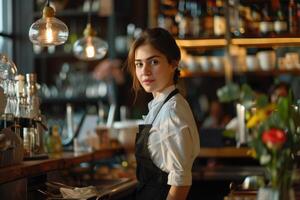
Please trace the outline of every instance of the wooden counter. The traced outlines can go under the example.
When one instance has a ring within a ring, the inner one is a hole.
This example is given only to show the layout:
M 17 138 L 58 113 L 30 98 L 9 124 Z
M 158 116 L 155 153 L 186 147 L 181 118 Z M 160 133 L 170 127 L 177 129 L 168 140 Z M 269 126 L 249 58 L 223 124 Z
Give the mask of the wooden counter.
M 239 148 L 233 147 L 222 147 L 218 148 L 200 148 L 199 158 L 251 158 L 251 156 L 249 154 L 250 148 L 244 147 Z
M 249 153 L 250 149 L 251 148 L 245 147 L 238 148 L 234 147 L 222 147 L 218 148 L 201 148 L 198 157 L 198 162 L 202 162 L 199 160 L 203 160 L 213 158 L 211 163 L 208 161 L 194 166 L 193 171 L 193 179 L 196 180 L 205 180 L 205 181 L 209 180 L 218 181 L 223 180 L 221 181 L 243 180 L 246 176 L 257 175 L 264 175 L 264 170 Z
M 102 159 L 111 157 L 122 150 L 121 148 L 112 148 L 110 149 L 105 149 L 92 152 L 88 152 L 76 154 L 72 152 L 66 152 L 56 158 L 50 157 L 49 159 L 30 161 L 24 161 L 20 164 L 7 167 L 0 168 L 0 184 L 1 184 L 19 179 L 27 177 L 31 177 L 46 173 L 47 172 L 57 170 L 65 169 L 77 164 L 84 162 L 88 162 Z
M 27 177 L 31 177 L 35 176 L 51 171 L 57 170 L 66 169 L 80 163 L 93 161 L 111 157 L 116 153 L 122 151 L 122 148 L 115 148 L 111 149 L 105 149 L 92 152 L 88 152 L 82 153 L 77 155 L 72 152 L 66 152 L 61 155 L 57 158 L 51 157 L 49 159 L 30 161 L 25 161 L 20 164 L 7 167 L 0 168 L 0 184 L 16 180 L 22 178 Z M 200 148 L 199 158 L 251 158 L 248 154 L 249 148 L 221 147 L 223 148 Z

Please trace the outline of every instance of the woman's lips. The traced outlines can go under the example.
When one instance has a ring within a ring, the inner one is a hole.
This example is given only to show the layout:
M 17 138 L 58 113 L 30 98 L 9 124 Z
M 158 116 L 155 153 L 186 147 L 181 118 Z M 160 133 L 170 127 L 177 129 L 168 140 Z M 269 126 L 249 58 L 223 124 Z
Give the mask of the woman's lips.
M 155 81 L 153 80 L 145 80 L 144 79 L 143 84 L 147 85 L 152 83 L 153 82 Z

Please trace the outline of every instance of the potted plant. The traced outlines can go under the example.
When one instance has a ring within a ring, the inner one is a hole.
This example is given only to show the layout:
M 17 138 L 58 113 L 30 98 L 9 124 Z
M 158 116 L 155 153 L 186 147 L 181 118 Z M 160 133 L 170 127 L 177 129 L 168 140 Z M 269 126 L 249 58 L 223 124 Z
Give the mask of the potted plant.
M 248 146 L 252 149 L 251 153 L 254 158 L 258 159 L 261 165 L 265 167 L 267 173 L 268 187 L 260 189 L 258 193 L 258 199 L 271 200 L 280 200 L 293 199 L 290 195 L 292 181 L 292 177 L 295 166 L 295 159 L 300 147 L 300 107 L 295 103 L 291 92 L 286 96 L 279 97 L 275 102 L 271 102 L 266 94 L 255 95 L 251 88 L 248 86 L 244 86 L 240 88 L 236 85 L 237 89 L 236 90 L 237 94 L 231 96 L 239 97 L 235 99 L 241 102 L 246 102 L 246 128 L 251 138 L 248 143 Z M 220 98 L 222 93 L 218 90 L 218 94 Z M 242 89 L 246 89 L 248 95 L 245 95 L 245 90 Z M 250 102 L 242 98 L 248 96 L 246 97 Z M 223 92 L 224 88 L 229 86 L 222 87 Z M 234 100 L 228 98 L 225 100 Z

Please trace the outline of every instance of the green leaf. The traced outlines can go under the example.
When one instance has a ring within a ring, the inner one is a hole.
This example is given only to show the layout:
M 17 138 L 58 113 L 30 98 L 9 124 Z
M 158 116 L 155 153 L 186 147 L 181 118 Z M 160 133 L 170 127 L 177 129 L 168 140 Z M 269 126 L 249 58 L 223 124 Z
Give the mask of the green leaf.
M 236 135 L 235 130 L 224 130 L 223 133 L 223 137 L 231 138 L 235 138 L 235 133 Z
M 277 113 L 278 112 L 281 119 L 281 120 L 287 124 L 288 123 L 289 113 L 289 99 L 284 97 L 283 98 L 279 98 L 277 106 L 278 111 L 277 109 Z
M 290 113 L 292 121 L 293 119 L 295 126 L 296 127 L 300 127 L 300 112 L 299 108 L 300 109 L 299 105 L 291 105 Z
M 256 102 L 256 106 L 259 108 L 262 108 L 268 105 L 269 103 L 268 97 L 265 95 L 261 95 L 257 98 Z
M 240 93 L 240 89 L 238 84 L 233 83 L 229 83 L 224 86 L 218 89 L 217 91 L 217 95 L 221 103 L 222 102 L 229 102 L 234 101 L 239 99 Z

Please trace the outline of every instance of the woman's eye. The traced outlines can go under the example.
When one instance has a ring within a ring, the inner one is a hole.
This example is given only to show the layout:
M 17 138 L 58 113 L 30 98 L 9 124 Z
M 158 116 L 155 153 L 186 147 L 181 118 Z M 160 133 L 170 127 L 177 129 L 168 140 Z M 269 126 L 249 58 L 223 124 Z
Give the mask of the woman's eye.
M 138 68 L 140 68 L 144 65 L 141 63 L 135 63 L 135 66 Z
M 150 63 L 151 65 L 155 65 L 158 64 L 158 60 L 151 60 Z

